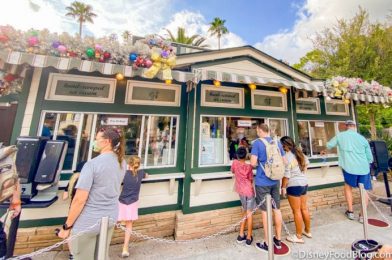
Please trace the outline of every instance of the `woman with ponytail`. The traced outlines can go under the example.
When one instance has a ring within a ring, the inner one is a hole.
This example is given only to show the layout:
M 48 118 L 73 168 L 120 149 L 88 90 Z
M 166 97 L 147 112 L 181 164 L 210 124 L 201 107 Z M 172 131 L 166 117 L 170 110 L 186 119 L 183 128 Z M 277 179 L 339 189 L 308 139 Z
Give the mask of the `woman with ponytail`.
M 309 238 L 313 237 L 310 232 L 310 217 L 307 205 L 307 194 L 308 182 L 305 174 L 309 161 L 303 153 L 299 147 L 298 148 L 291 137 L 283 136 L 280 141 L 286 153 L 285 155 L 287 162 L 284 178 L 282 180 L 282 193 L 284 197 L 287 193 L 288 200 L 294 216 L 296 230 L 296 234 L 288 237 L 287 240 L 294 243 L 304 243 L 302 236 L 303 235 Z M 303 231 L 303 223 L 306 225 Z
M 118 221 L 124 221 L 127 229 L 130 231 L 132 230 L 133 221 L 138 220 L 138 202 L 142 179 L 148 177 L 144 170 L 140 169 L 141 163 L 141 159 L 137 156 L 130 156 L 128 163 L 128 169 L 126 172 L 123 182 L 123 188 L 121 194 L 119 198 L 119 212 Z M 129 245 L 131 233 L 125 231 L 124 243 L 122 253 L 122 257 L 129 257 Z
M 92 149 L 100 155 L 85 164 L 81 172 L 76 187 L 76 191 L 68 215 L 67 220 L 57 235 L 65 240 L 70 234 L 74 235 L 87 230 L 83 235 L 79 236 L 72 240 L 70 248 L 72 254 L 70 259 L 97 259 L 97 250 L 99 235 L 100 225 L 98 224 L 102 217 L 109 217 L 108 238 L 107 236 L 106 252 L 109 252 L 109 246 L 118 216 L 118 200 L 120 193 L 121 184 L 123 180 L 126 169 L 126 163 L 124 159 L 124 137 L 120 130 L 113 128 L 103 128 L 98 131 Z M 105 259 L 109 259 L 107 255 Z

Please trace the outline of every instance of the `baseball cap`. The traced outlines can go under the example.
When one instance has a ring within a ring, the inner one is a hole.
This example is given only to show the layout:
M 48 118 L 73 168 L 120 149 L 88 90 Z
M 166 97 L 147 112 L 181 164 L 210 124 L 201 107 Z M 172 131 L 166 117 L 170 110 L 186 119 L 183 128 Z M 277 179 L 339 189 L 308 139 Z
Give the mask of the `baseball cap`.
M 345 123 L 345 125 L 356 125 L 355 121 L 351 120 L 346 120 Z

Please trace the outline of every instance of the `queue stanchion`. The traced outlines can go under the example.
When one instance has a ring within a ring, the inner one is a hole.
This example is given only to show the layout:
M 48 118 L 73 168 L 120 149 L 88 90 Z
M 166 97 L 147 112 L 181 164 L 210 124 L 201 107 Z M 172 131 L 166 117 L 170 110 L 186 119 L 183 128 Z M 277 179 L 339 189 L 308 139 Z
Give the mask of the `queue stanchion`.
M 107 253 L 107 249 L 108 233 L 109 221 L 109 217 L 103 217 L 101 220 L 100 227 L 100 231 L 98 245 L 98 259 L 102 259 L 106 260 Z
M 270 194 L 267 194 L 266 196 L 266 200 L 267 218 L 267 225 L 268 243 L 268 258 L 269 260 L 273 260 L 274 258 L 274 246 L 273 239 L 272 214 L 272 198 Z

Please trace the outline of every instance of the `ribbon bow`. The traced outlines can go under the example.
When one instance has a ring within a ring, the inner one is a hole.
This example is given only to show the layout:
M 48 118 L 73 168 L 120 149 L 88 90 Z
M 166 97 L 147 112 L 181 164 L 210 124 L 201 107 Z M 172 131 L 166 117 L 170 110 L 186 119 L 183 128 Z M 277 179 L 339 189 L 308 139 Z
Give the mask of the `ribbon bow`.
M 171 70 L 174 66 L 176 62 L 176 58 L 175 56 L 171 56 L 167 58 L 162 57 L 159 53 L 154 53 L 151 55 L 151 59 L 153 62 L 152 66 L 144 73 L 144 77 L 149 78 L 153 78 L 161 69 L 162 71 L 162 76 L 164 80 L 169 80 L 173 79 L 172 77 Z

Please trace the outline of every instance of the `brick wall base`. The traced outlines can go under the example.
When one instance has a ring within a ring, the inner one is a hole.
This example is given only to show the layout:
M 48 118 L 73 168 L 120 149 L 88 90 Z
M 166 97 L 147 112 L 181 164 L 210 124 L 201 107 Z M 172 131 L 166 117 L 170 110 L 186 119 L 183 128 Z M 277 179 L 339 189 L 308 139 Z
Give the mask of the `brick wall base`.
M 196 238 L 212 234 L 222 230 L 233 224 L 237 223 L 242 217 L 241 208 L 239 207 L 228 208 L 184 215 L 181 211 L 174 211 L 145 215 L 141 216 L 134 224 L 134 230 L 146 235 L 157 237 L 168 237 L 173 236 L 179 240 Z M 17 239 L 14 253 L 17 255 L 26 254 L 51 245 L 60 241 L 54 234 L 54 229 L 60 226 L 50 226 L 48 227 L 26 228 L 18 229 Z M 331 207 L 345 205 L 345 201 L 343 187 L 337 187 L 320 190 L 312 191 L 308 192 L 308 205 L 311 213 L 318 210 Z M 282 200 L 281 205 L 281 209 L 284 221 L 293 221 L 291 210 L 287 200 Z M 123 243 L 124 234 L 122 230 L 116 229 L 111 242 L 113 244 L 119 244 Z M 254 228 L 261 228 L 261 214 L 258 210 L 254 219 Z M 359 191 L 354 189 L 354 204 L 359 203 Z M 67 245 L 60 247 L 56 250 L 67 250 Z

